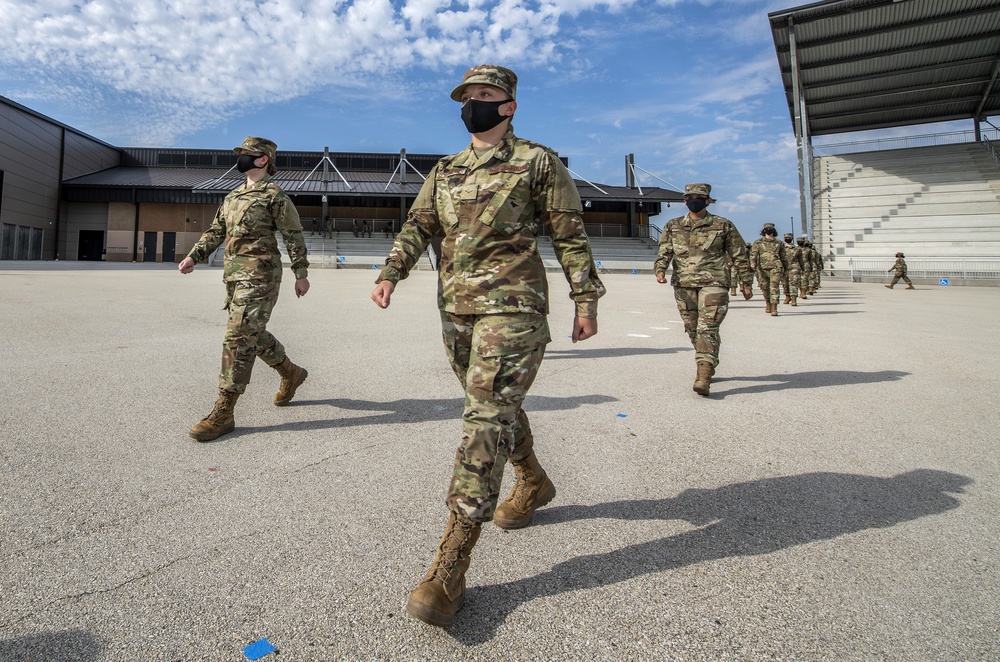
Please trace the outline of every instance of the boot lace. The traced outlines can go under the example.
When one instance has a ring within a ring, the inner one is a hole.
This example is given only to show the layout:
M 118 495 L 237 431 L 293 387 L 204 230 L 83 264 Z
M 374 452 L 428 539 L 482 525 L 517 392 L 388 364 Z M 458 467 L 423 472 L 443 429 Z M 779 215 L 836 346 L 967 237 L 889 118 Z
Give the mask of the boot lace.
M 454 570 L 459 560 L 461 550 L 467 546 L 473 525 L 457 520 L 449 525 L 439 549 L 439 555 L 437 561 L 432 569 L 431 579 L 437 579 L 447 585 L 450 581 Z M 456 544 L 449 544 L 454 540 Z

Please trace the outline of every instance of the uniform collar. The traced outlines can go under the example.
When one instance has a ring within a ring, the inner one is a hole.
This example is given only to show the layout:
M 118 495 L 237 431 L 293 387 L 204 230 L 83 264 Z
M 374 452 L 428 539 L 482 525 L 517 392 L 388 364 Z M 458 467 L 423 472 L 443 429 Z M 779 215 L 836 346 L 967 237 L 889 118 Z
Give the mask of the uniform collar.
M 255 183 L 251 183 L 250 180 L 244 180 L 243 186 L 241 188 L 242 191 L 247 191 L 262 190 L 271 180 L 271 175 L 266 175 Z
M 512 126 L 508 126 L 508 128 L 502 139 L 488 152 L 488 156 L 484 162 L 493 159 L 501 161 L 508 161 L 513 154 L 516 137 L 515 137 Z M 470 163 L 478 163 L 480 160 L 475 151 L 471 143 L 470 144 L 463 155 L 465 160 Z
M 691 227 L 698 227 L 702 225 L 710 225 L 714 216 L 710 211 L 703 217 L 699 219 L 693 218 L 689 212 L 686 212 L 683 222 Z

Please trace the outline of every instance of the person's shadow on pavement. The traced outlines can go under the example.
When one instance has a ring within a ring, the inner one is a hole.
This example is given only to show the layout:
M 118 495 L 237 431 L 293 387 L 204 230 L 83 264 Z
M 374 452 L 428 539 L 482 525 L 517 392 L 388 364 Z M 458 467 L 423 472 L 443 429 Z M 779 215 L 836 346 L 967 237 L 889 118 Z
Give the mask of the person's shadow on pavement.
M 826 370 L 809 372 L 776 374 L 757 376 L 727 376 L 713 377 L 712 381 L 713 389 L 710 397 L 714 399 L 722 399 L 728 396 L 740 394 L 752 394 L 791 389 L 803 389 L 847 385 L 879 383 L 897 381 L 912 374 L 904 371 L 888 370 L 869 372 L 854 370 Z M 740 381 L 767 382 L 763 384 L 742 386 L 726 390 L 716 389 L 717 385 Z
M 972 479 L 944 471 L 921 469 L 888 478 L 838 473 L 815 473 L 759 480 L 711 489 L 688 489 L 674 498 L 620 501 L 587 506 L 557 506 L 537 511 L 532 526 L 546 526 L 584 519 L 660 520 L 684 520 L 701 528 L 692 531 L 627 546 L 611 552 L 571 558 L 555 564 L 548 572 L 498 585 L 467 587 L 466 603 L 447 632 L 463 645 L 476 645 L 491 640 L 508 615 L 523 604 L 537 598 L 613 584 L 646 575 L 717 559 L 765 554 L 814 541 L 826 540 L 869 529 L 883 528 L 956 509 L 961 503 L 955 498 Z M 475 566 L 489 562 L 485 548 L 474 560 L 469 579 L 475 582 Z M 557 558 L 559 550 L 549 550 Z

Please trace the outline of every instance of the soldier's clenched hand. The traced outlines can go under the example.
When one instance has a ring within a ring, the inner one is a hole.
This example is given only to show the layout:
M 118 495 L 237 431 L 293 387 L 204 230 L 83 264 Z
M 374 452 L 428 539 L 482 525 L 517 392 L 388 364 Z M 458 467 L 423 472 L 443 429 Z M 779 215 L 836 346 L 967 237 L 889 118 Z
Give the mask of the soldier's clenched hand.
M 194 271 L 195 264 L 193 259 L 189 257 L 185 257 L 182 261 L 178 266 L 178 270 L 183 274 L 188 274 Z
M 748 287 L 742 285 L 742 293 L 745 299 L 746 300 L 750 300 L 753 295 L 752 289 Z
M 394 290 L 394 284 L 388 280 L 383 280 L 378 283 L 371 295 L 371 299 L 380 307 L 384 309 L 389 307 L 391 295 Z
M 294 286 L 296 297 L 301 297 L 305 295 L 308 291 L 310 287 L 310 284 L 307 278 L 296 279 Z
M 596 335 L 598 326 L 596 318 L 587 318 L 575 317 L 573 326 L 572 341 L 574 343 L 584 340 Z
M 656 275 L 657 282 L 662 284 L 666 282 L 665 272 L 657 272 Z

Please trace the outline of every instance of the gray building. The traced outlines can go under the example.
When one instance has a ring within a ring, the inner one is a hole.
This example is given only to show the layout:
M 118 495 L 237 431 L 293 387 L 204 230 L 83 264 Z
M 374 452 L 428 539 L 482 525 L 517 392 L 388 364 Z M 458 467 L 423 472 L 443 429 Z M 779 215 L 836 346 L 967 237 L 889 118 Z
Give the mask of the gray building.
M 115 147 L 0 96 L 0 248 L 0 260 L 101 259 L 106 242 L 107 220 L 99 208 L 88 210 L 84 207 L 75 210 L 71 225 L 67 206 L 63 202 L 62 182 L 68 179 L 118 166 L 122 153 Z
M 0 96 L 0 219 L 3 231 L 0 241 L 0 260 L 101 260 L 127 262 L 179 262 L 210 224 L 225 194 L 244 180 L 233 168 L 237 158 L 231 149 L 119 148 L 91 137 Z M 441 155 L 394 153 L 336 153 L 327 150 L 314 152 L 278 151 L 276 182 L 292 197 L 308 231 L 325 226 L 332 232 L 350 232 L 355 222 L 368 224 L 375 232 L 397 232 L 425 177 Z M 630 155 L 626 160 L 626 186 L 613 186 L 576 180 L 584 207 L 583 219 L 592 236 L 648 238 L 659 233 L 650 222 L 665 205 L 682 200 L 681 192 L 636 185 Z

